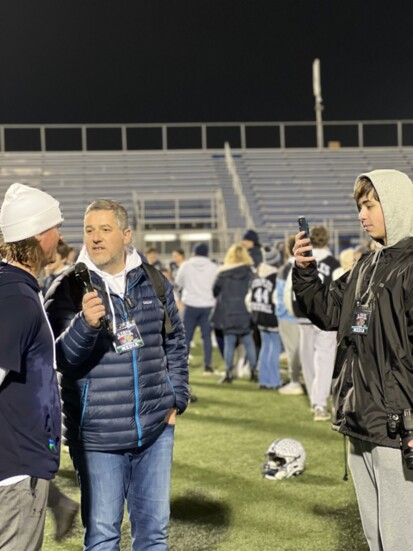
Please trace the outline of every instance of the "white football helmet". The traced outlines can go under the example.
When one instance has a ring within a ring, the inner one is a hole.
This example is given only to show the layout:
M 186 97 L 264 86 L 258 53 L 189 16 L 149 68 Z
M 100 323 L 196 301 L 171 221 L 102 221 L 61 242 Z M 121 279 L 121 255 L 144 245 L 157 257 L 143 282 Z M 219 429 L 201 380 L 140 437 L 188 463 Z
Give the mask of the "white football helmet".
M 271 443 L 266 453 L 267 460 L 263 466 L 262 472 L 264 477 L 271 480 L 279 480 L 300 475 L 304 471 L 306 453 L 301 443 L 295 440 L 287 438 L 282 438 Z

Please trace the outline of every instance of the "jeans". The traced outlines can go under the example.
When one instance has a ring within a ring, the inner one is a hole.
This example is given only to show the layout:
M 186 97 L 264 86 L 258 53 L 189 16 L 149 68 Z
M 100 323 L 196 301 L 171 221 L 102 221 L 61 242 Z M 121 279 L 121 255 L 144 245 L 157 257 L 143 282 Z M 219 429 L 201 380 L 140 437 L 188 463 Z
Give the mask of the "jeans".
M 261 339 L 261 347 L 259 357 L 259 384 L 271 388 L 275 388 L 280 387 L 282 383 L 280 375 L 279 362 L 279 358 L 281 350 L 281 340 L 278 332 L 260 331 Z
M 194 307 L 185 305 L 183 316 L 183 321 L 186 337 L 186 341 L 188 352 L 190 351 L 190 346 L 196 327 L 200 326 L 204 352 L 204 365 L 210 367 L 211 367 L 212 346 L 211 341 L 211 325 L 209 320 L 212 309 L 211 307 Z
M 126 500 L 131 529 L 132 551 L 167 551 L 168 526 L 170 510 L 170 481 L 174 435 L 174 425 L 167 425 L 159 437 L 150 445 L 145 448 L 110 452 L 99 452 L 71 449 L 71 454 L 81 490 L 81 509 L 82 521 L 85 529 L 84 542 L 84 551 L 98 550 L 103 551 L 118 551 L 124 510 L 124 504 Z
M 238 336 L 243 344 L 245 348 L 247 357 L 251 370 L 255 369 L 257 360 L 256 355 L 256 349 L 254 341 L 251 333 L 249 333 L 244 335 L 224 334 L 224 358 L 226 366 L 226 370 L 230 371 L 233 365 L 234 355 Z

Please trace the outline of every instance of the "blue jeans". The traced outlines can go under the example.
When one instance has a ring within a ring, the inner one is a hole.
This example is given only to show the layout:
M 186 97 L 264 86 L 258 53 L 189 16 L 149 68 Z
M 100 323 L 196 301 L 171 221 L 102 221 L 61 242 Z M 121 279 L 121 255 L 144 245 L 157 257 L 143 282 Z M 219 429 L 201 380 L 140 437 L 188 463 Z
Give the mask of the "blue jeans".
M 212 346 L 211 341 L 211 325 L 209 320 L 212 309 L 211 307 L 194 307 L 185 305 L 183 315 L 183 321 L 186 337 L 186 341 L 188 352 L 190 351 L 190 346 L 196 327 L 200 326 L 204 352 L 204 365 L 210 367 L 211 367 Z
M 246 334 L 241 336 L 241 335 L 228 334 L 224 333 L 224 358 L 226 366 L 226 370 L 230 371 L 233 365 L 234 356 L 236 343 L 239 336 L 245 348 L 247 357 L 251 370 L 255 369 L 257 361 L 256 349 L 254 341 L 251 333 Z
M 269 332 L 260 330 L 261 342 L 261 347 L 259 357 L 259 384 L 271 388 L 276 388 L 282 385 L 279 366 L 279 358 L 281 350 L 281 340 L 278 332 Z
M 84 551 L 98 550 L 103 551 L 118 551 L 124 510 L 124 504 L 126 500 L 131 529 L 132 551 L 167 551 L 168 526 L 170 510 L 170 480 L 174 434 L 174 425 L 168 425 L 155 442 L 145 448 L 110 452 L 99 452 L 71 449 L 72 460 L 77 474 L 81 492 L 81 508 L 82 522 L 85 528 L 84 543 Z

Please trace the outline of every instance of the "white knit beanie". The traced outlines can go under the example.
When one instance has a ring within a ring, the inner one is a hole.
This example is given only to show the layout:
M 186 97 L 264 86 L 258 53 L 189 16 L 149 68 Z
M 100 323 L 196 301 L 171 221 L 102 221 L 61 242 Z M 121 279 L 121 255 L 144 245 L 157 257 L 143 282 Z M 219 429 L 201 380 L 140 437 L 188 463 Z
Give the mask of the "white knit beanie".
M 0 227 L 5 243 L 11 243 L 20 241 L 39 234 L 63 222 L 63 218 L 59 208 L 59 202 L 48 194 L 36 188 L 34 188 L 18 183 L 14 183 L 9 188 L 6 193 L 0 212 Z

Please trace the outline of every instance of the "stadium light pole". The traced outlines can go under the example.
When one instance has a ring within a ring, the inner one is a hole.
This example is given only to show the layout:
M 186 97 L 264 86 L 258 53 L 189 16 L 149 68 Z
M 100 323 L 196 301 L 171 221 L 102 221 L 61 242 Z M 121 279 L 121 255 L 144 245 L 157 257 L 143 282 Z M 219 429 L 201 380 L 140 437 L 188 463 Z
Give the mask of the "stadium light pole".
M 324 146 L 323 127 L 322 116 L 323 106 L 323 102 L 321 94 L 321 88 L 320 65 L 320 61 L 318 58 L 313 61 L 313 92 L 315 99 L 316 126 L 317 140 L 317 147 L 321 150 Z

